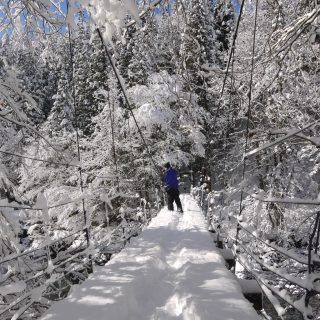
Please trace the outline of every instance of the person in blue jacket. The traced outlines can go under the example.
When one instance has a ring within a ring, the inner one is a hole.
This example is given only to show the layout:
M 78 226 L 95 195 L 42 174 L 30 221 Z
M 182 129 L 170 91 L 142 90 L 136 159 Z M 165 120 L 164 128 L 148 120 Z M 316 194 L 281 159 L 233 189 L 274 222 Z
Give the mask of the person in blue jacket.
M 172 211 L 174 210 L 173 203 L 175 202 L 177 206 L 178 211 L 182 213 L 183 211 L 181 202 L 179 196 L 179 186 L 177 176 L 177 172 L 171 166 L 169 162 L 167 162 L 164 166 L 165 172 L 164 170 L 163 180 L 163 184 L 168 196 L 168 210 Z

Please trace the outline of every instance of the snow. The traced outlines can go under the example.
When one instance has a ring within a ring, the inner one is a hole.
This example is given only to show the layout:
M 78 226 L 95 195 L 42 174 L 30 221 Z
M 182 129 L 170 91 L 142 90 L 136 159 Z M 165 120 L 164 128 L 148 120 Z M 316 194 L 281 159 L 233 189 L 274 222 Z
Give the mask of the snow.
M 18 281 L 18 282 L 7 285 L 0 287 L 0 294 L 2 295 L 6 295 L 10 294 L 24 291 L 26 288 L 26 283 L 23 281 Z
M 132 0 L 119 1 L 105 0 L 73 0 L 69 2 L 68 14 L 66 20 L 68 25 L 76 29 L 76 25 L 74 17 L 77 12 L 82 8 L 86 8 L 91 17 L 91 18 L 97 27 L 104 27 L 105 31 L 104 34 L 107 39 L 111 40 L 112 36 L 116 33 L 120 34 L 120 30 L 124 25 L 124 21 L 127 14 L 131 14 L 134 18 L 139 19 L 137 8 L 134 4 Z
M 146 229 L 104 267 L 96 267 L 94 273 L 82 285 L 74 287 L 72 292 L 68 298 L 53 305 L 42 318 L 42 320 L 65 319 L 71 320 L 100 319 L 116 320 L 171 319 L 199 319 L 222 320 L 243 319 L 250 320 L 259 318 L 251 305 L 243 296 L 239 285 L 234 275 L 226 269 L 224 260 L 214 244 L 206 227 L 206 223 L 203 216 L 195 202 L 189 195 L 183 195 L 182 199 L 185 213 L 183 215 L 163 209 Z
M 48 210 L 48 205 L 47 200 L 42 192 L 40 192 L 37 197 L 37 200 L 35 206 L 36 209 L 42 209 L 43 219 L 47 225 L 48 224 L 50 223 L 50 218 Z

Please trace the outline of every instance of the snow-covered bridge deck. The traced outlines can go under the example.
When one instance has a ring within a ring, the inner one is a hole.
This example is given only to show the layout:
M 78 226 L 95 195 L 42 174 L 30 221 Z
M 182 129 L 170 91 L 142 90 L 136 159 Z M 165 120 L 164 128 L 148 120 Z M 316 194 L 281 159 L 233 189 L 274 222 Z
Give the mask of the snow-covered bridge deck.
M 207 231 L 205 221 L 200 210 L 190 195 L 182 195 L 185 213 L 181 215 L 163 209 L 139 237 L 132 240 L 130 244 L 104 267 L 96 267 L 94 272 L 89 279 L 79 286 L 75 286 L 69 297 L 64 300 L 53 305 L 41 319 L 52 320 L 98 320 L 102 319 L 115 320 L 164 320 L 168 319 L 205 320 L 260 319 L 251 305 L 243 296 L 241 290 L 233 274 L 226 269 L 224 260 L 213 243 L 210 235 Z

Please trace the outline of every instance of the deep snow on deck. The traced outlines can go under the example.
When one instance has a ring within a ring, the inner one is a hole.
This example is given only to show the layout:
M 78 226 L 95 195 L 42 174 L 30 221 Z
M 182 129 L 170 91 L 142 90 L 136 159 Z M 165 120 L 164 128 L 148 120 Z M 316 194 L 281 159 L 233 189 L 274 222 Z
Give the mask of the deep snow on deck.
M 184 213 L 171 212 L 166 209 L 162 209 L 140 236 L 131 240 L 130 244 L 118 254 L 111 259 L 104 267 L 95 267 L 94 273 L 83 284 L 73 287 L 72 293 L 65 300 L 55 303 L 41 319 L 46 320 L 101 320 L 156 320 L 178 319 L 191 320 L 229 320 L 236 319 L 243 320 L 260 319 L 251 305 L 243 296 L 240 287 L 234 275 L 226 269 L 224 260 L 215 246 L 210 235 L 207 230 L 205 220 L 199 208 L 190 195 L 182 195 Z

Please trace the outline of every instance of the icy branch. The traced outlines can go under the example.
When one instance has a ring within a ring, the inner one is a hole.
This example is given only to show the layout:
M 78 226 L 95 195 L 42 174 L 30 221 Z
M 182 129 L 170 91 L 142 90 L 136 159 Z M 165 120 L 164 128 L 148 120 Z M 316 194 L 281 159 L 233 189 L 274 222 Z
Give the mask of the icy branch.
M 287 140 L 292 137 L 307 129 L 311 128 L 311 127 L 320 123 L 320 121 L 316 121 L 300 129 L 293 130 L 283 137 L 279 138 L 272 142 L 266 144 L 262 146 L 251 151 L 244 155 L 245 158 L 253 155 L 259 152 L 269 148 L 273 146 L 277 145 L 282 142 Z
M 275 43 L 271 47 L 272 52 L 277 55 L 285 50 L 290 47 L 293 43 L 315 20 L 319 16 L 320 12 L 320 7 L 318 4 L 311 12 L 304 15 L 304 16 L 300 17 L 284 30 L 280 30 L 273 35 L 272 39 Z
M 320 137 L 309 137 L 305 135 L 301 134 L 296 134 L 295 136 L 298 138 L 308 141 L 317 147 L 320 147 Z M 273 131 L 269 131 L 268 134 L 273 135 L 278 135 L 283 134 L 287 135 L 288 133 L 288 131 L 282 130 L 271 130 Z
M 162 2 L 162 0 L 155 0 L 155 1 L 146 6 L 145 7 L 143 11 L 139 14 L 139 18 L 142 18 L 147 12 L 152 10 Z M 131 20 L 130 22 L 125 25 L 125 28 L 131 27 L 132 25 L 136 24 L 137 21 L 135 20 Z
M 2 286 L 0 288 L 0 294 L 2 295 L 6 295 L 15 293 L 22 292 L 26 289 L 26 285 L 25 281 L 19 281 L 8 285 Z
M 305 199 L 293 198 L 274 198 L 276 197 L 265 198 L 260 196 L 250 195 L 255 199 L 264 202 L 282 203 L 289 204 L 293 204 L 312 205 L 318 205 L 320 204 L 320 200 Z

